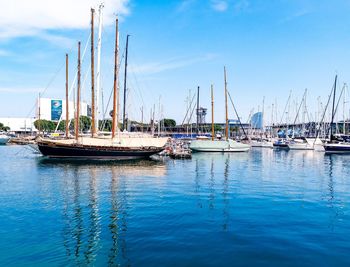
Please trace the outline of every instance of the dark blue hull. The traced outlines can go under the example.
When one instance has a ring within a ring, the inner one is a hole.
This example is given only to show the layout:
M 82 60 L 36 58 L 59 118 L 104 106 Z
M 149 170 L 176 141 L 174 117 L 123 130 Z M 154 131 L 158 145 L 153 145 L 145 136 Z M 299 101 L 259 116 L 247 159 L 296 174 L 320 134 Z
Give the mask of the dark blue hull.
M 273 148 L 278 149 L 289 150 L 289 148 L 288 144 L 282 143 L 274 143 L 273 146 Z
M 324 145 L 325 153 L 330 154 L 350 154 L 350 144 L 326 144 Z
M 76 158 L 97 159 L 105 159 L 122 160 L 135 159 L 148 158 L 152 155 L 158 153 L 163 150 L 163 148 L 153 147 L 132 148 L 122 147 L 102 147 L 81 145 L 77 144 L 71 145 L 65 145 L 46 142 L 38 142 L 38 147 L 41 153 L 45 156 L 52 158 Z

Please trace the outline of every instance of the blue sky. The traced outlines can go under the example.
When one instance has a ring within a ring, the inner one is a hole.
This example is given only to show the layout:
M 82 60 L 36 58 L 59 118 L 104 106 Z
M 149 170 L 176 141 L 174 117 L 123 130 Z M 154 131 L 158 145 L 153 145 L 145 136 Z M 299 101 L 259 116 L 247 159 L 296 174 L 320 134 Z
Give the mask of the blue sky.
M 245 121 L 253 108 L 257 111 L 265 95 L 265 106 L 267 113 L 271 111 L 271 104 L 276 102 L 281 115 L 291 89 L 294 101 L 300 101 L 304 90 L 308 88 L 308 108 L 315 114 L 318 96 L 325 103 L 337 72 L 341 85 L 350 79 L 350 1 L 346 0 L 193 0 L 174 1 L 110 0 L 105 3 L 102 45 L 102 81 L 106 102 L 113 84 L 114 17 L 118 13 L 120 17 L 120 51 L 124 51 L 126 34 L 130 34 L 128 114 L 133 119 L 140 120 L 140 107 L 144 106 L 146 120 L 154 104 L 158 113 L 159 98 L 163 108 L 164 117 L 175 118 L 180 124 L 185 113 L 186 101 L 190 88 L 193 94 L 198 84 L 201 88 L 201 105 L 210 108 L 210 85 L 214 83 L 215 105 L 215 120 L 224 121 L 223 66 L 227 68 L 228 86 L 241 117 Z M 2 4 L 4 15 L 0 20 L 0 117 L 24 117 L 28 115 L 39 92 L 48 87 L 43 96 L 57 98 L 64 96 L 64 56 L 67 51 L 70 56 L 70 76 L 72 82 L 76 66 L 76 41 L 81 40 L 84 45 L 89 35 L 90 6 L 97 7 L 98 1 L 75 1 L 74 5 L 67 0 L 57 1 L 33 0 L 30 5 L 23 5 L 23 1 L 15 0 Z M 88 76 L 82 99 L 89 100 L 90 75 Z M 83 65 L 83 75 L 89 71 L 89 49 Z M 229 117 L 235 117 L 231 108 Z

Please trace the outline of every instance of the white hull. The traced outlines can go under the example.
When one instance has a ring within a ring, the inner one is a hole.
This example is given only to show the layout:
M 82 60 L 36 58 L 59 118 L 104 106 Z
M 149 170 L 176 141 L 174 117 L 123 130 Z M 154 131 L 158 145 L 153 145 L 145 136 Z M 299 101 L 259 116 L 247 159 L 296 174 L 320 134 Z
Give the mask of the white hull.
M 298 143 L 294 144 L 288 144 L 289 149 L 292 150 L 314 150 L 314 147 L 310 145 L 307 143 Z
M 249 151 L 250 147 L 249 145 L 244 144 L 231 140 L 213 140 L 215 141 L 209 140 L 195 140 L 191 142 L 190 149 L 195 152 L 245 152 Z
M 8 142 L 10 138 L 7 136 L 2 135 L 1 137 L 0 135 L 0 145 L 4 145 Z
M 245 152 L 249 151 L 250 148 L 249 147 L 247 148 L 235 148 L 225 149 L 221 149 L 217 148 L 219 149 L 211 148 L 213 149 L 199 148 L 194 149 L 190 148 L 194 151 L 199 152 Z
M 271 142 L 251 142 L 251 146 L 253 147 L 268 148 L 273 148 L 273 143 Z

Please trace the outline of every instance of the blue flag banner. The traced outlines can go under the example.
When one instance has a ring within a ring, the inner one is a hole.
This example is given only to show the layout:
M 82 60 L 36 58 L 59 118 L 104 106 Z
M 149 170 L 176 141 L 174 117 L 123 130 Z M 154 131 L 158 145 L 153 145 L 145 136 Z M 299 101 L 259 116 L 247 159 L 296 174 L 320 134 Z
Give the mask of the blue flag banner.
M 62 112 L 62 100 L 51 100 L 51 120 L 56 121 L 58 121 L 60 119 Z

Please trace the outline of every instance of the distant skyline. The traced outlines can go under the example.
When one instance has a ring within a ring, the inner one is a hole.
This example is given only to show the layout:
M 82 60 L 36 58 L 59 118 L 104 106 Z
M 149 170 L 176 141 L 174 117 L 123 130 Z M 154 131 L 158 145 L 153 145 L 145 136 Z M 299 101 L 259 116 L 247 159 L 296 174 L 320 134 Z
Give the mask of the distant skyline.
M 223 67 L 227 67 L 228 88 L 242 120 L 246 122 L 251 111 L 262 110 L 263 97 L 267 121 L 271 120 L 271 105 L 277 103 L 277 117 L 281 116 L 289 94 L 292 89 L 292 109 L 300 102 L 305 89 L 308 89 L 308 109 L 314 118 L 318 108 L 318 99 L 326 104 L 336 73 L 339 77 L 339 90 L 350 78 L 350 1 L 346 0 L 270 0 L 184 0 L 180 1 L 112 0 L 104 0 L 101 71 L 105 103 L 107 103 L 113 83 L 114 21 L 117 13 L 120 19 L 120 57 L 124 55 L 126 34 L 130 34 L 128 81 L 128 101 L 127 108 L 130 119 L 141 120 L 140 107 L 144 106 L 145 120 L 149 120 L 150 108 L 156 107 L 156 118 L 161 103 L 164 117 L 176 119 L 177 123 L 181 123 L 186 111 L 186 100 L 190 90 L 193 95 L 199 85 L 201 89 L 200 101 L 202 106 L 208 108 L 207 121 L 210 121 L 210 85 L 214 84 L 215 119 L 218 123 L 224 121 L 224 90 Z M 70 1 L 66 0 L 56 1 L 34 0 L 30 1 L 12 0 L 1 2 L 2 15 L 0 19 L 0 117 L 32 117 L 36 114 L 32 109 L 40 91 L 44 92 L 43 97 L 64 98 L 64 67 L 65 53 L 69 53 L 70 65 L 70 84 L 73 80 L 76 67 L 77 41 L 81 40 L 83 49 L 90 35 L 90 7 L 96 8 L 95 37 L 97 37 L 98 7 L 101 1 L 89 0 Z M 82 80 L 86 79 L 82 99 L 90 103 L 90 51 L 88 46 L 82 67 Z M 123 89 L 123 60 L 120 75 L 120 89 Z M 230 103 L 230 118 L 236 118 Z M 350 114 L 348 105 L 346 114 Z

